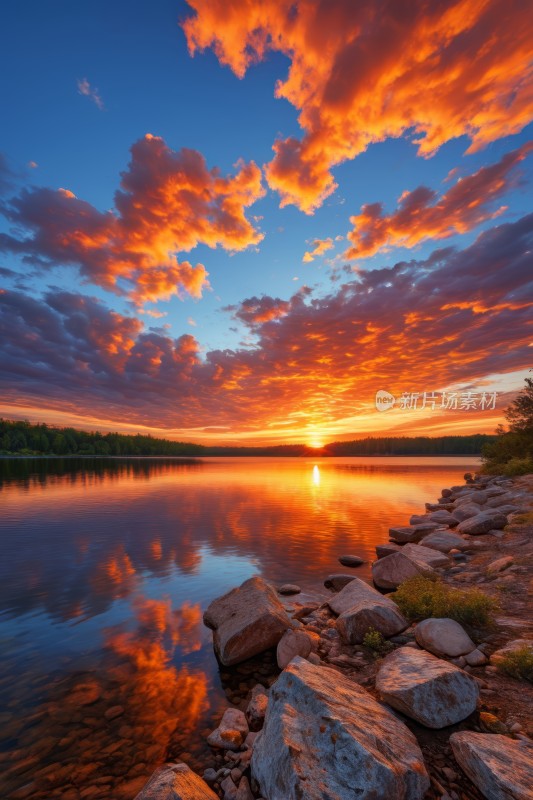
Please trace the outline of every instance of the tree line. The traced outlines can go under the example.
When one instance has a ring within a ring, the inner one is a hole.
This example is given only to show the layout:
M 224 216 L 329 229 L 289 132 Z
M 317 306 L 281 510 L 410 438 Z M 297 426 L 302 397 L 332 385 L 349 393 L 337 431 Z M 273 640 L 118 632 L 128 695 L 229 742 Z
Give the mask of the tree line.
M 315 456 L 339 456 L 479 455 L 484 447 L 496 440 L 496 436 L 481 434 L 467 436 L 417 437 L 368 437 L 358 440 L 330 443 L 319 449 L 300 444 L 250 447 L 236 446 L 207 446 L 186 442 L 180 442 L 138 434 L 134 435 L 114 433 L 89 432 L 69 427 L 61 428 L 48 425 L 44 423 L 32 424 L 27 421 L 11 421 L 0 418 L 0 455 L 109 456 Z

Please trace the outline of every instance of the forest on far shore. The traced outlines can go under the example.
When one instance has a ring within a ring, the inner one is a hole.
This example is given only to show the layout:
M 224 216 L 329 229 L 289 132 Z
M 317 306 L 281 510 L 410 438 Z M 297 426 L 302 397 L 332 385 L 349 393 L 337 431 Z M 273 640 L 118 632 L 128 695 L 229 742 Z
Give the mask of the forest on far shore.
M 0 455 L 55 456 L 306 456 L 314 455 L 331 456 L 448 455 L 479 455 L 485 445 L 494 441 L 498 437 L 484 434 L 431 437 L 368 437 L 351 441 L 332 442 L 319 449 L 300 444 L 250 447 L 236 446 L 208 446 L 153 437 L 148 435 L 91 432 L 70 428 L 51 427 L 46 424 L 32 424 L 27 421 L 12 421 L 0 419 Z

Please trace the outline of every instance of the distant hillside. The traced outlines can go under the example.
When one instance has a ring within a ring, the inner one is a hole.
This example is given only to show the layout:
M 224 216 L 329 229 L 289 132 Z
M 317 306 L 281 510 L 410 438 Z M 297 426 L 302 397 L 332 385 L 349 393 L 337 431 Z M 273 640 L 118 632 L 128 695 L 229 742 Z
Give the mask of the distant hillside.
M 495 436 L 480 434 L 467 436 L 417 437 L 373 437 L 345 442 L 334 442 L 326 445 L 321 449 L 310 448 L 303 444 L 253 447 L 229 446 L 206 446 L 185 442 L 179 442 L 142 435 L 90 432 L 69 428 L 52 427 L 45 424 L 31 424 L 26 421 L 11 421 L 0 419 L 0 455 L 161 456 L 274 456 L 280 457 L 311 456 L 378 456 L 401 455 L 479 455 L 484 445 L 495 440 Z

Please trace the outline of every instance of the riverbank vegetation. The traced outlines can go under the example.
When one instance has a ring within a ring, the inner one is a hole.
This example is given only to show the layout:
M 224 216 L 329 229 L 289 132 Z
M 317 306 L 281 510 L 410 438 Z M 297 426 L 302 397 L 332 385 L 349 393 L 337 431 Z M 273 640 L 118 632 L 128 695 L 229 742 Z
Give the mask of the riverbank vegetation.
M 504 413 L 509 425 L 507 432 L 501 425 L 494 440 L 485 444 L 482 451 L 482 457 L 484 462 L 483 471 L 492 474 L 503 474 L 507 476 L 515 476 L 533 472 L 533 379 L 526 378 L 524 388 Z

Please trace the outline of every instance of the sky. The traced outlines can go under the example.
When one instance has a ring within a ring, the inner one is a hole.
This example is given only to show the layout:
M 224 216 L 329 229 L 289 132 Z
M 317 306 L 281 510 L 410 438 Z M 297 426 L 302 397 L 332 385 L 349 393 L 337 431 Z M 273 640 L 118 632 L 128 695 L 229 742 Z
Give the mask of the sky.
M 361 0 L 209 0 L 19 1 L 3 7 L 0 42 L 0 412 L 2 417 L 106 431 L 137 432 L 208 444 L 306 443 L 312 446 L 367 436 L 492 433 L 533 367 L 532 333 L 533 277 L 532 151 L 533 129 L 533 18 L 517 0 Z

